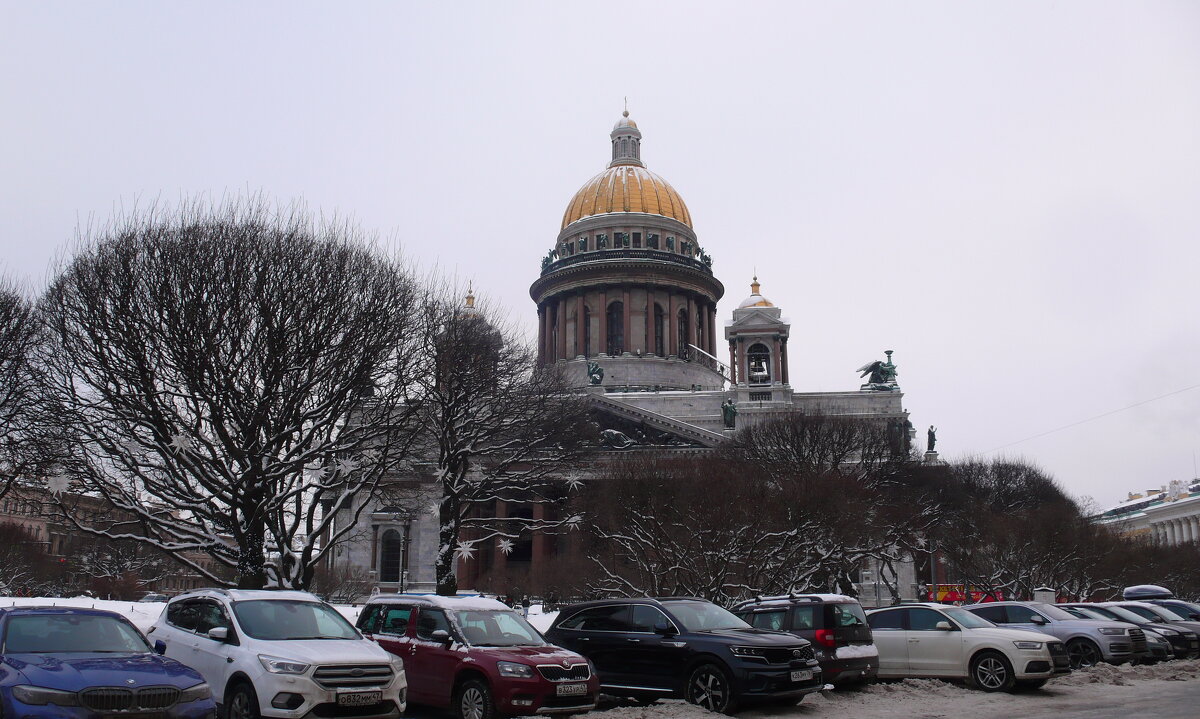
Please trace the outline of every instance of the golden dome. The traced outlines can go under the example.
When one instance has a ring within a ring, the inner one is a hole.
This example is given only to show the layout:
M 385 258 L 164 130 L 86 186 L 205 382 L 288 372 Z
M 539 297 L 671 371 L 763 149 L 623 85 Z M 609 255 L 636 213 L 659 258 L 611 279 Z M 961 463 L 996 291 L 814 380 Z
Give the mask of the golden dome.
M 633 165 L 618 165 L 609 168 L 592 178 L 580 188 L 571 200 L 564 214 L 562 227 L 566 228 L 569 224 L 588 217 L 611 213 L 632 212 L 659 215 L 672 218 L 692 228 L 690 214 L 680 195 L 666 180 L 645 168 Z
M 775 307 L 773 303 L 761 295 L 760 290 L 761 285 L 755 276 L 751 285 L 752 295 L 740 303 L 738 309 L 757 307 Z

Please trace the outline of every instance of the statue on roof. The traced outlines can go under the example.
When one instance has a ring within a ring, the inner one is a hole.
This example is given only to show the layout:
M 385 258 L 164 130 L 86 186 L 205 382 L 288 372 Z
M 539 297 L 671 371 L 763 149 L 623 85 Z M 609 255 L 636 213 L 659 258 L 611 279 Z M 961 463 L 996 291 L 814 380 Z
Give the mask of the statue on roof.
M 886 362 L 877 360 L 862 366 L 855 371 L 861 373 L 860 377 L 867 378 L 867 382 L 860 387 L 861 390 L 880 391 L 894 391 L 899 389 L 896 379 L 898 373 L 896 367 L 891 361 L 892 349 L 884 352 L 887 357 Z
M 723 420 L 725 428 L 734 429 L 736 424 L 736 418 L 738 411 L 736 404 L 732 398 L 728 398 L 721 406 Z

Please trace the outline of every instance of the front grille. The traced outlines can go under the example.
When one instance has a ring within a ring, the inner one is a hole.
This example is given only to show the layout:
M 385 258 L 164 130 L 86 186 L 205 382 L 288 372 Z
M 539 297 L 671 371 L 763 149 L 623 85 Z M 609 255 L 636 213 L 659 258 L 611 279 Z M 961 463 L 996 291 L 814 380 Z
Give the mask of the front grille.
M 1049 642 L 1047 646 L 1052 658 L 1053 662 L 1056 667 L 1064 667 L 1069 666 L 1070 660 L 1064 644 L 1060 642 Z
M 1131 628 L 1128 630 L 1132 641 L 1132 647 L 1134 652 L 1144 652 L 1147 648 L 1147 642 L 1143 630 L 1135 628 Z
M 556 682 L 569 681 L 584 681 L 590 679 L 590 669 L 588 663 L 579 663 L 566 668 L 559 665 L 538 665 L 537 668 L 544 678 L 550 681 Z
M 356 665 L 330 665 L 320 666 L 313 672 L 313 678 L 321 687 L 329 689 L 346 688 L 377 687 L 386 685 L 391 681 L 393 672 L 391 666 L 387 664 L 380 664 Z
M 178 688 L 166 686 L 141 688 L 136 693 L 132 690 L 118 687 L 98 687 L 84 690 L 79 693 L 81 705 L 92 711 L 106 713 L 136 710 L 152 710 L 165 709 L 175 705 L 181 692 Z
M 768 648 L 764 650 L 763 655 L 767 662 L 773 664 L 787 663 L 793 661 L 806 661 L 815 659 L 815 654 L 811 645 L 780 648 Z
M 163 709 L 171 707 L 178 701 L 180 690 L 173 687 L 152 687 L 139 690 L 137 696 L 137 704 L 140 709 Z
M 97 712 L 129 711 L 133 705 L 134 695 L 132 691 L 127 689 L 102 687 L 84 690 L 79 693 L 80 702 L 84 707 Z

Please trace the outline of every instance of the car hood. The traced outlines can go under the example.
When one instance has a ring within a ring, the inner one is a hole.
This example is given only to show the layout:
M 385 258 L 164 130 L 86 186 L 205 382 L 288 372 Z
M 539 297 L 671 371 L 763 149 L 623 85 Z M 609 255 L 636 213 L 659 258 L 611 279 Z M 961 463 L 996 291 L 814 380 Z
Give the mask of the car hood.
M 32 685 L 69 691 L 77 691 L 88 687 L 105 686 L 133 687 L 163 685 L 187 688 L 200 683 L 203 679 L 196 671 L 172 659 L 148 653 L 128 654 L 90 653 L 54 654 L 25 653 L 6 655 L 2 662 L 24 676 L 27 683 Z
M 1104 628 L 1111 628 L 1128 629 L 1131 625 L 1124 622 L 1113 620 L 1083 619 L 1072 619 L 1070 620 L 1059 620 L 1054 623 L 1069 628 L 1075 628 L 1085 630 Z
M 1012 629 L 997 627 L 989 628 L 968 629 L 973 635 L 991 638 L 996 640 L 1019 641 L 1060 642 L 1058 638 L 1041 632 L 1018 629 Z
M 390 663 L 391 655 L 377 644 L 367 639 L 328 639 L 326 640 L 305 640 L 255 641 L 253 648 L 256 653 L 316 665 L 362 663 Z
M 491 660 L 516 662 L 530 664 L 557 664 L 561 666 L 564 660 L 570 665 L 585 663 L 586 659 L 578 653 L 552 645 L 542 646 L 517 646 L 513 647 L 471 646 L 470 655 L 477 660 L 484 658 Z
M 730 644 L 743 644 L 768 647 L 807 645 L 807 640 L 790 633 L 751 628 L 745 629 L 725 629 L 696 632 L 689 632 L 701 636 L 723 638 L 728 639 Z

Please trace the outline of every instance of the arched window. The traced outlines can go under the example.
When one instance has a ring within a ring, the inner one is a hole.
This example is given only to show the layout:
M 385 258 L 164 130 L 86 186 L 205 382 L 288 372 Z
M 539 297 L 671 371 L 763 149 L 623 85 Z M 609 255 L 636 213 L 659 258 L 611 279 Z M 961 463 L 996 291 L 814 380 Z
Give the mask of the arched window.
M 770 369 L 770 350 L 763 343 L 755 343 L 749 347 L 747 354 L 748 366 L 748 377 L 751 384 L 763 384 L 771 382 Z
M 607 310 L 607 354 L 611 356 L 621 355 L 624 351 L 624 308 L 621 300 L 610 303 Z
M 687 335 L 688 323 L 688 314 L 686 309 L 680 309 L 678 315 L 678 320 L 677 324 L 678 332 L 678 343 L 676 355 L 681 358 L 685 358 L 688 356 L 687 349 L 688 339 Z
M 584 325 L 583 329 L 584 339 L 584 348 L 583 353 L 586 358 L 592 356 L 592 340 L 591 325 L 590 308 L 584 306 L 583 319 Z
M 661 306 L 656 303 L 654 307 L 653 318 L 653 340 L 654 354 L 660 357 L 665 356 L 665 343 L 664 339 L 665 323 L 665 314 Z
M 380 569 L 379 576 L 381 582 L 400 582 L 401 572 L 404 567 L 407 552 L 403 535 L 395 529 L 389 529 L 383 533 L 380 543 Z

